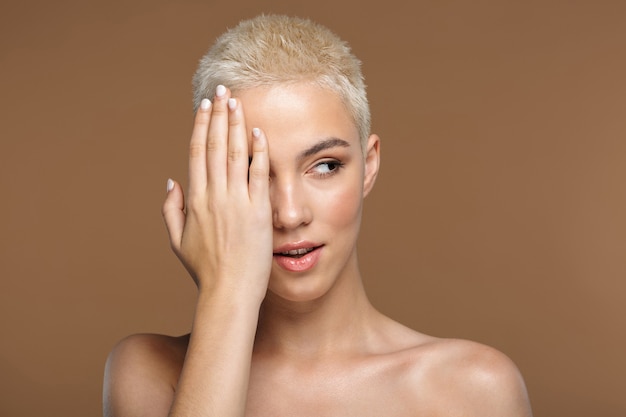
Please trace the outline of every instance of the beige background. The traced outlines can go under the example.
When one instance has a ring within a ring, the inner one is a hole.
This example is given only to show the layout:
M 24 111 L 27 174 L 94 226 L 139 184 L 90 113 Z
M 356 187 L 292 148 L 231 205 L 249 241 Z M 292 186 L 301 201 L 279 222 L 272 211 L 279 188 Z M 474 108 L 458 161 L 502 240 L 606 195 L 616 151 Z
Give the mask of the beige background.
M 42 1 L 0 3 L 0 416 L 99 416 L 102 369 L 108 350 L 122 336 L 137 332 L 183 333 L 188 330 L 194 302 L 194 286 L 169 249 L 159 212 L 168 176 L 186 181 L 186 149 L 191 120 L 190 78 L 199 57 L 218 34 L 239 20 L 266 11 L 311 17 L 340 33 L 364 61 L 375 130 L 383 139 L 383 166 L 377 186 L 367 203 L 360 247 L 364 276 L 373 302 L 387 314 L 419 330 L 444 337 L 464 337 L 493 345 L 513 357 L 525 376 L 536 416 L 626 416 L 626 330 L 626 184 L 626 3 L 618 1 L 456 1 L 377 2 L 322 0 L 299 5 L 291 1 Z

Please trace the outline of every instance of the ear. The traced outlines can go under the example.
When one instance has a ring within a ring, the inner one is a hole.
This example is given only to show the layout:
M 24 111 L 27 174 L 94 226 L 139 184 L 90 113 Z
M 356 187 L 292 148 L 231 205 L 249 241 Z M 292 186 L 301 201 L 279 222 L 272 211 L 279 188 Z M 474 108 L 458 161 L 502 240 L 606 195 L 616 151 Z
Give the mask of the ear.
M 380 162 L 380 139 L 377 135 L 373 134 L 368 139 L 365 151 L 364 181 L 363 188 L 363 197 L 367 196 L 373 187 L 379 170 Z

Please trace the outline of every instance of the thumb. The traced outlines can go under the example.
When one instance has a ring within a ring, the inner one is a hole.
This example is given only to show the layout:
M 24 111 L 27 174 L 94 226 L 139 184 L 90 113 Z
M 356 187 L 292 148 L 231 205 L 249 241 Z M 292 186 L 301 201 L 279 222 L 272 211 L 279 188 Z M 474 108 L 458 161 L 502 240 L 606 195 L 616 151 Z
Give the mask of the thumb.
M 175 251 L 179 250 L 185 223 L 184 202 L 184 195 L 181 186 L 175 181 L 171 179 L 168 179 L 167 184 L 167 196 L 162 207 L 162 213 L 168 233 L 171 246 Z

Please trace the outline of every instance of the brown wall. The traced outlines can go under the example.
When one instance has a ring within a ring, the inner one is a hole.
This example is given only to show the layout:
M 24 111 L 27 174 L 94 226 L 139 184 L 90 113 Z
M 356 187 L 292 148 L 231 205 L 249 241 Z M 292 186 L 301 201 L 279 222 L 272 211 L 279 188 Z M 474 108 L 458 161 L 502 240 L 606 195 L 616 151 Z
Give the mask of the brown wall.
M 240 19 L 264 12 L 296 14 L 321 21 L 347 39 L 364 62 L 375 130 L 383 139 L 383 168 L 377 186 L 367 203 L 360 249 L 364 275 L 373 302 L 387 314 L 419 330 L 440 336 L 470 338 L 498 347 L 514 359 L 526 377 L 536 416 L 625 416 L 626 281 L 626 2 L 567 2 L 457 1 L 378 2 L 319 0 L 298 5 L 291 1 L 43 1 L 1 5 L 0 30 L 0 407 L 0 416 L 99 416 L 102 369 L 107 352 L 118 339 L 133 332 L 182 333 L 188 331 L 194 300 L 194 286 L 169 249 L 159 212 L 168 176 L 185 180 L 187 139 L 190 131 L 190 77 L 200 56 L 217 35 Z

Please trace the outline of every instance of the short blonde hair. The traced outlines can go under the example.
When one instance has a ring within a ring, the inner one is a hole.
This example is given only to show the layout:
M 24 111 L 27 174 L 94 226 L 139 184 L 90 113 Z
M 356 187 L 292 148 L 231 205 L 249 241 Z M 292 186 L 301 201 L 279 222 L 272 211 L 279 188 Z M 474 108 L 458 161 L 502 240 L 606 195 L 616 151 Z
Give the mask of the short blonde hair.
M 279 84 L 301 82 L 311 82 L 333 91 L 339 95 L 354 121 L 359 133 L 363 150 L 370 133 L 370 111 L 360 61 L 352 53 L 349 45 L 325 27 L 306 19 L 276 15 L 262 15 L 255 18 L 243 21 L 220 36 L 209 50 L 201 59 L 193 79 L 194 101 L 194 112 L 198 108 L 203 98 L 213 98 L 216 86 L 222 84 L 234 91 Z

